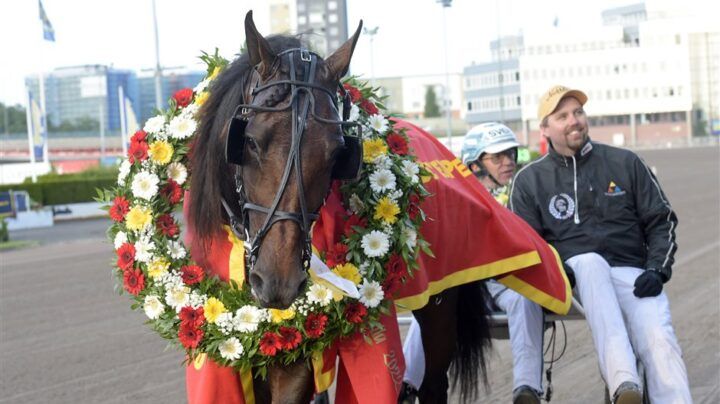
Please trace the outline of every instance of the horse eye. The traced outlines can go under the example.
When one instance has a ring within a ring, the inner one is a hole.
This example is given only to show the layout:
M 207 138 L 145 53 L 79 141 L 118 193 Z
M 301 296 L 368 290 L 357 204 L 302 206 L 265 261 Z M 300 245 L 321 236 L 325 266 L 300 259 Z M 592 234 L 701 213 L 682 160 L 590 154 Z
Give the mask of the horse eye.
M 257 153 L 258 149 L 258 146 L 256 140 L 253 138 L 248 136 L 247 139 L 247 145 L 250 151 Z

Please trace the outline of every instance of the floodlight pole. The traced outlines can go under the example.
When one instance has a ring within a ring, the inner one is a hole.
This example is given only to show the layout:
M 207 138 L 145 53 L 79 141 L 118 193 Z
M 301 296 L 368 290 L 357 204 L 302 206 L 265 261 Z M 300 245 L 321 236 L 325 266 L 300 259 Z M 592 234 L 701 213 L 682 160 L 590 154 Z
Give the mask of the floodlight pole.
M 159 55 L 159 40 L 157 18 L 156 8 L 156 4 L 155 0 L 152 0 L 153 18 L 154 33 L 155 51 L 156 60 L 155 79 L 155 102 L 157 110 L 161 110 L 163 106 L 162 93 L 162 86 L 161 82 L 162 78 L 162 74 Z
M 380 27 L 376 26 L 372 28 L 364 27 L 363 30 L 363 34 L 368 35 L 370 39 L 370 62 L 371 86 L 375 88 L 376 82 L 375 84 L 374 61 L 374 46 L 373 48 L 374 36 L 376 35 L 379 28 Z
M 444 101 L 447 124 L 446 132 L 447 138 L 447 148 L 452 151 L 452 132 L 451 109 L 450 87 L 448 67 L 447 35 L 446 9 L 451 6 L 452 0 L 437 0 L 437 2 L 442 4 L 443 8 L 443 35 L 444 51 L 445 73 L 445 88 Z

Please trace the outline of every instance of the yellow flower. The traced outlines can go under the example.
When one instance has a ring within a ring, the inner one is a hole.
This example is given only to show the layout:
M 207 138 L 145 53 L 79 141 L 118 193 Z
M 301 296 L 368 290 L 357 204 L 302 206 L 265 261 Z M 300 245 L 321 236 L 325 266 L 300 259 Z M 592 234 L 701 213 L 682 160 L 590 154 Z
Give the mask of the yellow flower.
M 223 313 L 227 311 L 224 305 L 221 301 L 214 297 L 210 297 L 207 301 L 203 307 L 205 317 L 209 323 L 215 323 L 216 319 Z
M 376 207 L 373 219 L 382 219 L 385 223 L 392 224 L 397 221 L 397 216 L 400 212 L 400 209 L 397 204 L 387 197 L 382 197 Z
M 167 142 L 163 140 L 159 140 L 154 142 L 149 145 L 149 155 L 153 161 L 159 164 L 164 165 L 170 162 L 173 155 L 174 150 L 172 145 Z
M 209 92 L 207 91 L 203 91 L 203 92 L 196 96 L 195 101 L 194 101 L 196 105 L 201 106 L 205 103 L 209 96 Z
M 219 74 L 221 70 L 220 66 L 216 66 L 211 74 L 208 79 L 211 80 L 215 79 L 218 74 Z
M 367 140 L 363 141 L 363 161 L 367 163 L 372 163 L 377 156 L 383 155 L 387 153 L 387 146 L 383 139 L 377 138 L 378 139 Z
M 147 227 L 151 224 L 152 218 L 150 209 L 137 205 L 131 208 L 126 217 L 126 226 L 131 230 L 139 231 Z
M 293 319 L 295 316 L 295 311 L 291 309 L 282 310 L 276 309 L 270 309 L 269 312 L 273 323 L 280 323 L 285 320 Z
M 156 260 L 155 260 L 149 264 L 148 269 L 148 274 L 152 279 L 156 280 L 158 279 L 168 272 L 169 264 L 166 260 L 161 258 Z
M 332 271 L 339 276 L 343 278 L 347 279 L 351 281 L 356 285 L 360 283 L 362 279 L 360 275 L 359 271 L 357 267 L 351 263 L 347 263 L 345 264 L 336 266 Z

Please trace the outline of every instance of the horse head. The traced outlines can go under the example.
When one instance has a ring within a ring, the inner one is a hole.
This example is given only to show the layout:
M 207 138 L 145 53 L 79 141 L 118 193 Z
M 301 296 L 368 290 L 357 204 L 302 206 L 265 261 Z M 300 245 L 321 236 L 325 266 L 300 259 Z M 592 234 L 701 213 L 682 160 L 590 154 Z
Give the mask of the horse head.
M 310 228 L 334 178 L 347 178 L 357 174 L 361 158 L 358 138 L 344 135 L 343 127 L 348 125 L 347 116 L 341 121 L 337 100 L 340 78 L 346 74 L 362 23 L 351 38 L 325 60 L 309 50 L 295 37 L 278 36 L 265 38 L 257 31 L 250 11 L 245 20 L 247 51 L 217 78 L 211 88 L 211 94 L 200 113 L 199 135 L 193 150 L 190 217 L 198 235 L 206 239 L 217 232 L 220 224 L 229 223 L 237 235 L 246 240 L 246 278 L 258 303 L 264 307 L 287 308 L 305 288 L 311 253 Z

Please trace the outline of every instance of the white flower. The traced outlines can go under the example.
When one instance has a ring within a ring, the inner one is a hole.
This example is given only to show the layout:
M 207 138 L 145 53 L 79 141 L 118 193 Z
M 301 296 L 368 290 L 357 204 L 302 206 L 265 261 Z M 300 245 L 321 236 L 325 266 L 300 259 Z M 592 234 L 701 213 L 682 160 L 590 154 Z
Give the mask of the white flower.
M 204 306 L 204 305 L 207 301 L 208 297 L 205 295 L 200 293 L 196 290 L 193 290 L 190 295 L 189 298 L 189 304 L 193 309 L 197 309 L 199 307 Z
M 180 185 L 181 185 L 186 181 L 187 177 L 187 169 L 182 163 L 178 162 L 174 162 L 169 164 L 167 168 L 166 172 L 169 178 L 172 179 Z
M 146 133 L 159 134 L 164 131 L 165 123 L 166 125 L 165 117 L 162 115 L 157 115 L 147 120 L 143 129 Z
M 371 187 L 374 192 L 379 194 L 384 191 L 389 190 L 391 191 L 395 189 L 396 185 L 396 178 L 394 174 L 389 170 L 385 169 L 381 169 L 372 173 L 369 178 Z
M 377 230 L 374 230 L 369 233 L 364 235 L 361 241 L 361 245 L 365 254 L 369 257 L 382 257 L 388 252 L 389 246 L 389 238 L 387 234 Z
M 375 114 L 368 118 L 368 123 L 370 127 L 377 132 L 381 134 L 385 132 L 388 128 L 388 121 L 383 115 L 379 114 Z
M 223 312 L 216 318 L 215 324 L 220 330 L 224 335 L 228 335 L 232 332 L 233 326 L 233 314 L 230 312 Z
M 362 262 L 358 268 L 360 275 L 364 277 L 367 272 L 369 265 L 369 263 L 365 261 L 366 262 Z
M 119 249 L 122 245 L 128 241 L 126 233 L 122 231 L 118 231 L 114 239 L 114 245 L 115 249 Z
M 131 162 L 130 164 L 129 160 L 125 159 L 126 160 L 123 160 L 119 167 L 119 171 L 117 181 L 118 185 L 123 186 L 125 185 L 125 180 L 130 171 L 131 167 Z
M 349 206 L 352 212 L 358 214 L 364 209 L 364 204 L 360 197 L 357 194 L 353 193 L 349 199 Z
M 181 113 L 185 118 L 190 119 L 194 119 L 195 114 L 196 114 L 199 109 L 198 105 L 194 103 L 192 103 L 184 108 Z
M 324 286 L 317 284 L 313 284 L 309 289 L 307 293 L 307 298 L 310 303 L 317 303 L 321 306 L 326 306 L 332 301 L 333 295 L 332 291 Z
M 373 162 L 375 165 L 377 169 L 384 169 L 388 170 L 392 167 L 393 163 L 391 159 L 388 155 L 384 154 L 383 154 L 376 156 Z
M 237 338 L 233 337 L 222 342 L 218 347 L 221 357 L 228 360 L 234 360 L 239 358 L 245 350 Z
M 379 283 L 375 281 L 371 281 L 365 280 L 360 287 L 360 301 L 369 308 L 373 308 L 379 305 L 385 295 Z
M 168 245 L 168 252 L 170 256 L 174 259 L 181 259 L 185 257 L 186 256 L 186 252 L 184 248 L 180 242 L 176 241 L 171 241 Z
M 418 173 L 419 175 L 419 166 L 415 163 L 411 161 L 407 160 L 402 160 L 402 172 L 409 178 L 411 178 L 412 183 L 417 183 L 419 180 Z
M 194 119 L 190 119 L 183 115 L 179 115 L 171 120 L 169 127 L 170 136 L 177 139 L 185 139 L 193 135 L 195 131 L 197 125 Z
M 360 116 L 360 110 L 358 106 L 354 104 L 351 105 L 350 113 L 348 119 L 351 123 L 357 121 Z
M 154 174 L 144 171 L 142 171 L 134 176 L 131 187 L 132 192 L 135 197 L 149 200 L 157 193 L 158 189 L 159 178 Z
M 402 190 L 396 190 L 388 194 L 388 196 L 392 201 L 397 202 L 397 200 L 403 196 L 403 194 Z
M 406 245 L 409 249 L 413 249 L 416 247 L 417 243 L 417 234 L 416 230 L 412 227 L 410 226 L 406 226 L 403 230 L 403 235 L 405 239 L 405 243 Z
M 182 285 L 177 285 L 168 289 L 165 297 L 166 303 L 172 307 L 178 312 L 184 307 L 188 305 L 189 301 L 189 287 Z
M 141 237 L 135 244 L 135 260 L 145 263 L 149 263 L 153 258 L 153 252 L 155 248 L 155 244 L 151 240 L 149 237 Z
M 210 82 L 210 79 L 206 79 L 197 84 L 193 90 L 195 94 L 199 94 L 205 90 L 208 86 Z
M 264 316 L 262 310 L 252 305 L 245 305 L 236 311 L 236 313 L 233 322 L 235 330 L 241 332 L 253 332 L 257 329 Z
M 143 308 L 148 318 L 152 319 L 156 319 L 165 311 L 165 307 L 158 296 L 154 295 L 147 295 L 144 300 Z

